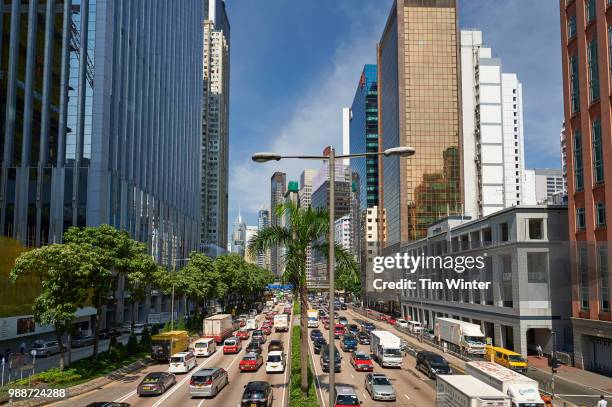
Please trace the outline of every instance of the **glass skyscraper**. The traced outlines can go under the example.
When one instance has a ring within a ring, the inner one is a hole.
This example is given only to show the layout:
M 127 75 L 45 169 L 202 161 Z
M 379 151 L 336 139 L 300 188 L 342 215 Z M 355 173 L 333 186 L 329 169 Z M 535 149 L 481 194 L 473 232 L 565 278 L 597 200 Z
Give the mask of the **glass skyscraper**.
M 61 241 L 64 230 L 70 226 L 95 226 L 106 223 L 128 231 L 133 238 L 148 243 L 151 252 L 161 264 L 171 264 L 173 258 L 182 258 L 198 247 L 199 233 L 200 166 L 199 161 L 202 120 L 202 28 L 205 8 L 200 0 L 184 0 L 178 3 L 161 0 L 2 0 L 0 4 L 0 155 L 1 159 L 0 196 L 0 232 L 29 246 L 37 246 Z
M 378 131 L 378 105 L 377 66 L 369 64 L 364 66 L 351 108 L 350 131 L 350 153 L 379 152 Z M 361 210 L 378 205 L 379 174 L 378 167 L 378 158 L 374 157 L 351 159 L 351 169 L 359 175 L 359 201 Z

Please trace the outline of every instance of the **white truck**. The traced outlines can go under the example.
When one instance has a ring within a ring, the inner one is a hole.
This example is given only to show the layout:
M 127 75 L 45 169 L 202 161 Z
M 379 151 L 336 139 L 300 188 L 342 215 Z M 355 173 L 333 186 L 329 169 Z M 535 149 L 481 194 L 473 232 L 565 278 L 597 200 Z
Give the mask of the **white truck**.
M 289 326 L 288 315 L 284 314 L 279 314 L 274 316 L 274 318 L 273 325 L 276 332 L 287 332 Z
M 513 407 L 544 407 L 545 404 L 540 395 L 538 382 L 514 371 L 495 363 L 482 361 L 474 361 L 466 363 L 465 368 L 465 373 L 472 376 L 511 397 Z
M 308 328 L 318 328 L 319 324 L 319 314 L 318 310 L 312 309 L 311 309 L 307 311 L 308 324 Z
M 510 407 L 510 397 L 506 395 L 494 388 L 469 375 L 438 375 L 436 382 L 436 407 Z
M 371 332 L 370 348 L 375 360 L 377 360 L 382 367 L 401 367 L 403 360 L 401 350 L 402 343 L 401 339 L 392 333 L 387 331 L 375 330 Z
M 230 337 L 233 331 L 233 318 L 231 314 L 218 314 L 204 319 L 203 324 L 203 337 L 210 337 L 214 338 L 217 344 L 223 343 L 226 338 Z
M 437 318 L 434 328 L 434 333 L 435 337 L 441 344 L 446 343 L 452 351 L 477 355 L 485 355 L 485 336 L 482 332 L 479 325 L 455 319 L 447 318 Z

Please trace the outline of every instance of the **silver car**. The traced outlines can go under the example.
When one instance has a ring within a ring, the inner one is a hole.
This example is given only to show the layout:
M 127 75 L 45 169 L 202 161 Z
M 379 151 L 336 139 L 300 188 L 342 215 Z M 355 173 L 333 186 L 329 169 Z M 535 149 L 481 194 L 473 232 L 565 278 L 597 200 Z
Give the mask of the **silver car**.
M 368 392 L 373 400 L 396 401 L 396 393 L 393 386 L 385 374 L 370 373 L 366 375 L 365 382 L 365 388 Z
M 55 341 L 51 341 L 47 342 L 34 343 L 32 346 L 32 350 L 36 352 L 36 357 L 46 357 L 60 352 L 58 343 Z
M 214 397 L 229 383 L 228 372 L 222 368 L 203 368 L 192 375 L 189 384 L 191 397 Z

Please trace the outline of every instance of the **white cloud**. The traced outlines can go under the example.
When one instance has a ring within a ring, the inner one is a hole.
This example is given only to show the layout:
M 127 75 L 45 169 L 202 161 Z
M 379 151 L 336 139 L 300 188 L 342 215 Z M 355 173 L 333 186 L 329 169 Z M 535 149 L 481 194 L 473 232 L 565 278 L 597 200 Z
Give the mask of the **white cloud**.
M 345 32 L 336 48 L 328 69 L 323 69 L 317 77 L 313 77 L 309 87 L 300 99 L 293 102 L 295 106 L 277 132 L 269 133 L 258 147 L 258 151 L 272 151 L 284 154 L 320 154 L 325 146 L 333 144 L 337 149 L 341 148 L 341 108 L 351 104 L 361 70 L 364 64 L 376 62 L 376 45 L 385 23 L 388 7 L 376 7 L 370 6 L 357 12 L 346 9 L 351 24 Z M 244 157 L 234 161 L 230 171 L 230 226 L 239 204 L 243 214 L 252 220 L 255 213 L 264 205 L 269 206 L 270 194 L 270 177 L 276 170 L 286 172 L 288 180 L 299 180 L 299 175 L 304 168 L 320 168 L 321 162 L 298 160 L 289 160 L 264 164 L 253 163 L 250 159 L 249 152 L 244 152 Z M 322 46 L 320 43 L 312 46 Z

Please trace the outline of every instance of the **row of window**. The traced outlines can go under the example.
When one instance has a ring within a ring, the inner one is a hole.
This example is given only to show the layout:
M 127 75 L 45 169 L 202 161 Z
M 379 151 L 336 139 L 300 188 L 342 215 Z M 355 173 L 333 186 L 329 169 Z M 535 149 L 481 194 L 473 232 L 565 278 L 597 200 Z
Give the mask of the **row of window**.
M 601 121 L 597 119 L 592 122 L 591 132 L 592 138 L 592 152 L 593 180 L 596 185 L 601 185 L 604 181 L 603 149 L 602 140 L 602 134 Z M 582 138 L 580 129 L 576 129 L 573 134 L 574 138 L 573 142 L 574 162 L 574 182 L 576 191 L 582 191 L 584 188 L 584 176 L 582 144 Z
M 596 227 L 600 228 L 606 226 L 606 210 L 605 203 L 601 202 L 595 202 L 595 223 Z M 584 207 L 576 208 L 576 229 L 580 231 L 586 229 L 586 216 Z
M 610 297 L 609 284 L 608 261 L 608 254 L 606 246 L 597 248 L 596 262 L 597 260 L 596 268 L 599 296 L 599 307 L 601 312 L 610 312 Z M 589 278 L 588 261 L 588 252 L 586 247 L 580 247 L 577 262 L 580 296 L 581 309 L 587 312 L 590 308 Z

